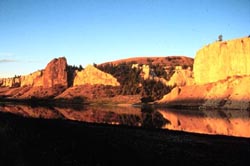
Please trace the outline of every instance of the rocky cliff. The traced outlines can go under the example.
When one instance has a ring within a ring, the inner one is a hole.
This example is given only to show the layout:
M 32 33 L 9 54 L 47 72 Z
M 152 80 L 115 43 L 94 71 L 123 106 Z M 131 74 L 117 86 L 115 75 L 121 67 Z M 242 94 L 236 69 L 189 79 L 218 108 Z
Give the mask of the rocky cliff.
M 172 90 L 169 94 L 165 95 L 163 99 L 158 102 L 160 103 L 164 103 L 169 106 L 194 107 L 198 107 L 202 109 L 212 109 L 216 108 L 231 109 L 250 109 L 250 91 L 248 87 L 250 84 L 250 38 L 243 38 L 222 42 L 216 42 L 203 48 L 197 52 L 194 63 L 194 76 L 195 84 L 190 86 L 178 87 Z
M 54 59 L 50 62 L 49 63 L 46 67 L 44 71 L 43 78 L 43 84 L 42 84 L 44 88 L 49 88 L 57 85 L 59 86 L 68 87 L 67 72 L 67 61 L 65 57 L 61 57 L 63 58 Z
M 6 78 L 1 78 L 0 81 L 0 86 L 11 87 L 19 87 L 21 83 L 21 80 L 19 76 L 18 77 Z
M 225 79 L 228 77 L 238 75 L 250 75 L 250 38 L 248 37 L 246 38 L 241 38 L 233 40 L 228 41 L 216 42 L 208 45 L 198 51 L 195 58 L 194 63 L 194 79 L 197 84 L 203 84 Z
M 37 71 L 28 75 L 22 76 L 20 78 L 20 83 L 21 83 L 20 85 L 21 87 L 26 86 L 43 86 L 43 70 L 38 70 L 40 71 Z
M 245 110 L 250 109 L 250 91 L 248 87 L 250 83 L 250 76 L 244 76 L 240 77 L 235 75 L 235 77 L 231 77 L 225 80 L 217 81 L 217 82 L 200 85 L 194 85 L 190 86 L 178 87 L 174 88 L 170 93 L 164 96 L 158 103 L 163 103 L 169 106 L 174 107 L 193 107 L 203 109 L 212 109 L 216 108 L 227 109 L 240 109 Z
M 4 91 L 0 91 L 0 96 L 3 96 L 13 98 L 20 98 L 20 99 L 36 97 L 37 98 L 42 98 L 53 97 L 58 95 L 68 87 L 67 72 L 67 63 L 66 58 L 62 57 L 63 58 L 54 59 L 50 62 L 48 64 L 44 70 L 40 70 L 35 72 L 28 75 L 15 77 L 11 78 L 4 78 L 0 80 L 0 86 L 2 86 Z
M 192 68 L 185 69 L 181 69 L 183 68 L 179 66 L 177 67 L 176 67 L 175 71 L 171 78 L 170 79 L 166 84 L 169 86 L 185 86 L 194 84 L 193 73 L 191 69 Z
M 69 83 L 69 79 L 73 79 L 73 86 L 82 85 L 80 89 L 84 90 L 85 89 L 90 89 L 90 94 L 94 93 L 92 87 L 86 88 L 86 83 L 90 86 L 95 85 L 99 85 L 104 87 L 93 88 L 99 91 L 102 89 L 108 90 L 104 86 L 108 85 L 114 86 L 118 86 L 120 85 L 116 78 L 111 75 L 101 71 L 93 66 L 89 65 L 84 70 L 80 71 L 74 69 L 70 70 L 67 64 L 66 58 L 62 57 L 60 58 L 56 58 L 48 63 L 44 70 L 40 70 L 35 72 L 28 75 L 21 76 L 17 76 L 12 78 L 4 78 L 0 79 L 0 86 L 2 87 L 0 92 L 0 96 L 4 97 L 17 98 L 22 99 L 36 97 L 34 98 L 41 98 L 54 97 L 60 95 L 64 90 L 68 88 L 70 93 L 73 87 L 70 90 L 68 83 Z M 83 96 L 77 93 L 73 96 Z M 68 78 L 69 75 L 72 75 L 73 78 Z M 95 92 L 97 94 L 100 92 Z
M 44 88 L 50 88 L 58 85 L 61 86 L 66 87 L 68 86 L 67 81 L 68 83 L 67 76 L 67 62 L 66 58 L 62 57 L 60 58 L 56 58 L 49 62 L 44 70 L 40 70 L 32 73 L 28 75 L 21 76 L 17 76 L 10 78 L 4 78 L 0 79 L 0 86 L 13 87 L 18 87 L 29 86 L 36 87 L 40 86 Z
M 118 86 L 120 85 L 116 78 L 115 78 L 111 75 L 107 73 L 103 72 L 100 70 L 91 65 L 88 65 L 84 70 L 80 71 L 76 71 L 74 80 L 73 85 L 75 86 L 87 84 L 94 85 L 100 84 L 101 85 L 105 85 Z
M 18 76 L 13 77 L 9 78 L 1 78 L 0 81 L 0 86 L 9 87 L 15 87 L 32 86 L 43 86 L 43 82 L 42 78 L 43 74 L 43 70 L 39 70 L 39 71 L 34 72 L 28 75 Z

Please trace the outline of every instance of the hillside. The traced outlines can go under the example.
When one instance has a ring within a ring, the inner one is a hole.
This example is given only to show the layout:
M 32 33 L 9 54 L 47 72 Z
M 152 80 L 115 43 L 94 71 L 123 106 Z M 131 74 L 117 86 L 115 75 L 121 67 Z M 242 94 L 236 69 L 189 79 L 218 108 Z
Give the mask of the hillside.
M 124 59 L 117 60 L 115 61 L 107 62 L 99 64 L 100 65 L 104 65 L 109 64 L 118 65 L 124 63 L 142 64 L 147 64 L 147 65 L 151 64 L 154 65 L 171 66 L 181 66 L 185 65 L 188 66 L 192 66 L 193 64 L 193 58 L 182 56 L 167 56 L 165 57 L 135 57 Z

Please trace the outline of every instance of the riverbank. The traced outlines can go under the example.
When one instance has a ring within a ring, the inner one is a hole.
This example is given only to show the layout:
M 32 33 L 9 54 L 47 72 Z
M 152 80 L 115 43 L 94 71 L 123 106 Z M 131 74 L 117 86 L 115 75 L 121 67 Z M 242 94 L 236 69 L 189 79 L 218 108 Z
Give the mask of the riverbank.
M 123 126 L 115 126 L 94 124 L 64 120 L 50 120 L 25 118 L 6 113 L 0 113 L 0 164 L 3 165 L 99 165 L 170 165 L 168 164 L 182 165 L 186 164 L 191 165 L 244 165 L 250 162 L 250 148 L 250 139 L 242 138 L 223 136 L 214 136 L 199 134 L 195 134 L 157 129 L 145 129 Z

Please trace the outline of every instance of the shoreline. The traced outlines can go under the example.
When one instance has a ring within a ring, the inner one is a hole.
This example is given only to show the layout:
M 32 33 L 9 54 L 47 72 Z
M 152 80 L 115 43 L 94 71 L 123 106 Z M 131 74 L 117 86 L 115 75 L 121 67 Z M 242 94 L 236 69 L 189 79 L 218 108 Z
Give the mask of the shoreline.
M 142 108 L 144 107 L 149 108 L 147 107 L 155 108 L 160 108 L 179 109 L 200 110 L 247 110 L 249 109 L 236 108 L 238 109 L 234 108 L 230 109 L 230 108 L 217 107 L 198 105 L 189 105 L 175 104 L 159 103 L 155 102 L 143 103 L 130 103 L 116 102 L 105 100 L 105 102 L 102 102 L 102 100 L 89 100 L 85 101 L 84 98 L 78 97 L 68 99 L 62 98 L 56 98 L 58 99 L 52 98 L 32 98 L 26 99 L 8 98 L 0 97 L 0 104 L 9 103 L 14 103 L 30 105 L 39 105 L 43 106 L 45 105 L 52 106 L 67 107 L 71 105 L 77 106 L 78 105 L 92 105 L 96 106 L 100 105 L 101 106 L 103 105 L 108 106 L 129 107 L 133 107 Z
M 191 165 L 243 165 L 250 162 L 249 156 L 250 152 L 249 150 L 250 140 L 246 138 L 242 138 L 229 136 L 197 134 L 178 131 L 174 131 L 159 129 L 150 129 L 125 126 L 113 126 L 109 125 L 85 123 L 60 119 L 52 120 L 25 118 L 6 113 L 0 113 L 0 122 L 1 126 L 0 139 L 1 150 L 0 157 L 0 161 L 5 165 L 84 165 L 150 165 L 183 164 L 187 163 Z

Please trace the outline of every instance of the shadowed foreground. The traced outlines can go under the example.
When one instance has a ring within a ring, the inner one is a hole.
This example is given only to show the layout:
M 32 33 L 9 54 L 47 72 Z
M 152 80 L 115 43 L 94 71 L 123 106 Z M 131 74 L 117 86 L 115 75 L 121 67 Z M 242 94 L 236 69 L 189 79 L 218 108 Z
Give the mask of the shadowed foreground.
M 5 113 L 0 113 L 0 165 L 19 165 L 17 166 L 28 165 L 82 165 L 166 165 L 170 164 L 193 165 L 248 165 L 250 162 L 250 139 L 222 136 L 213 136 L 162 130 L 158 129 L 144 129 L 131 127 L 91 124 L 87 123 L 62 120 L 29 119 Z

